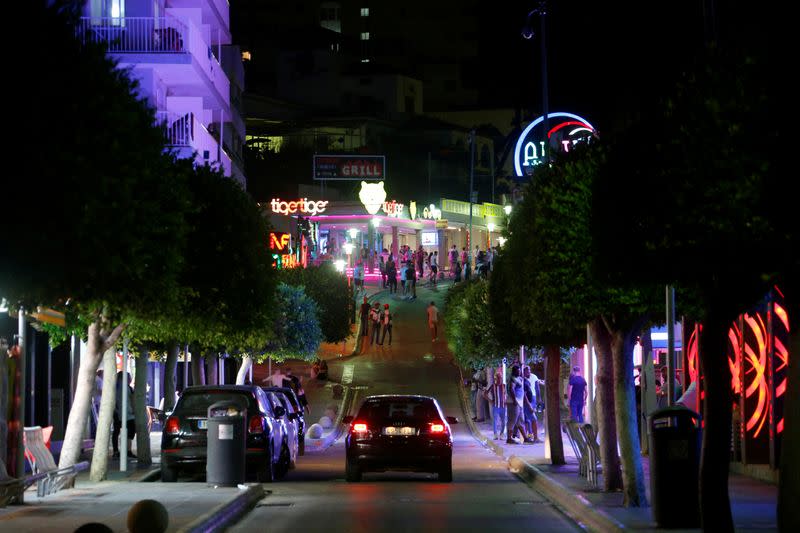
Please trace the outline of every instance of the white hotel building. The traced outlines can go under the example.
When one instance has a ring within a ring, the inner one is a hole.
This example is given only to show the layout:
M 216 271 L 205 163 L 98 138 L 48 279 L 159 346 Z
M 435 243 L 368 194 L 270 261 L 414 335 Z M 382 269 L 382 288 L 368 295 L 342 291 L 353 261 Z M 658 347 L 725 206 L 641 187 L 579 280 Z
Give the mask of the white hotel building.
M 86 0 L 78 30 L 79 38 L 107 43 L 108 53 L 118 61 L 120 68 L 130 69 L 131 75 L 139 81 L 141 94 L 156 111 L 158 120 L 163 124 L 168 147 L 177 152 L 179 157 L 195 157 L 197 164 L 218 165 L 222 171 L 245 187 L 242 158 L 245 130 L 241 107 L 241 97 L 244 87 L 244 72 L 238 47 L 232 45 L 229 21 L 229 5 L 227 0 Z

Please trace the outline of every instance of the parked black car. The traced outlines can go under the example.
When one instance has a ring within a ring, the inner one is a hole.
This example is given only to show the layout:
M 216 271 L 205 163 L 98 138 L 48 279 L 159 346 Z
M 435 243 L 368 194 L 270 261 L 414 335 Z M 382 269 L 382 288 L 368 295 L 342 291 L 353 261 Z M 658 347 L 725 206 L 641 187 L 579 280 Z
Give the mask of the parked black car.
M 346 416 L 343 421 L 350 424 L 346 440 L 346 480 L 351 482 L 360 480 L 363 472 L 372 471 L 405 470 L 437 473 L 439 481 L 452 482 L 452 438 L 450 424 L 458 422 L 454 417 L 445 417 L 437 401 L 431 397 L 411 395 L 383 395 L 366 397 L 356 416 Z
M 304 439 L 306 426 L 304 416 L 304 410 L 299 401 L 293 389 L 289 387 L 264 387 L 264 391 L 271 391 L 283 393 L 291 405 L 294 415 L 289 415 L 290 419 L 295 419 L 298 423 L 298 455 L 304 455 Z
M 191 386 L 185 389 L 176 406 L 164 424 L 161 446 L 161 479 L 166 482 L 175 482 L 181 470 L 205 471 L 207 455 L 207 415 L 209 406 L 223 400 L 245 400 L 247 405 L 246 470 L 249 475 L 254 474 L 258 482 L 267 482 L 284 477 L 289 469 L 290 459 L 286 427 L 282 418 L 284 414 L 283 407 L 272 409 L 263 390 L 259 386 L 244 385 Z

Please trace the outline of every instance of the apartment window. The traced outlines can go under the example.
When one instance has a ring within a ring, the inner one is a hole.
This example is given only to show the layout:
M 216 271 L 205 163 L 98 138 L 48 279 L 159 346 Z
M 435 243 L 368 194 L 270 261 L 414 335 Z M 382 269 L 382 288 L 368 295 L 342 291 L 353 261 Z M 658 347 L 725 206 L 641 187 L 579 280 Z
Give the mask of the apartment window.
M 361 32 L 360 36 L 361 40 L 369 40 L 370 38 L 370 33 L 368 32 Z
M 361 17 L 368 17 L 370 13 L 369 12 L 369 8 L 361 8 L 360 11 Z
M 365 58 L 361 59 L 361 62 L 364 63 L 369 63 L 370 61 L 370 59 L 368 58 Z

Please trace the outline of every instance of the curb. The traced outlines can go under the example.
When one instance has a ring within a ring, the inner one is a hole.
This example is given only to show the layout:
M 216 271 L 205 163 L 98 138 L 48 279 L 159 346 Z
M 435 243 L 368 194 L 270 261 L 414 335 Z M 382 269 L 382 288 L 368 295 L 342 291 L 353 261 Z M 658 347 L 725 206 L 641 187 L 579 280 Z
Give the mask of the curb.
M 530 487 L 540 493 L 581 527 L 590 531 L 609 532 L 620 532 L 627 531 L 626 527 L 604 511 L 596 508 L 583 496 L 575 493 L 533 465 L 514 455 L 507 457 L 504 449 L 483 434 L 471 418 L 463 385 L 463 374 L 459 367 L 459 375 L 461 379 L 458 384 L 459 395 L 465 415 L 468 426 L 474 438 L 486 447 L 491 450 L 508 464 L 509 470 Z
M 221 504 L 199 517 L 189 524 L 178 530 L 181 533 L 204 533 L 222 530 L 232 525 L 244 514 L 254 507 L 266 494 L 261 484 L 249 484 L 246 490 L 229 501 Z
M 333 431 L 320 439 L 313 440 L 306 438 L 306 452 L 311 452 L 316 453 L 325 451 L 338 440 L 343 431 L 342 419 L 350 409 L 356 395 L 356 390 L 352 387 L 345 387 L 344 396 L 335 422 Z

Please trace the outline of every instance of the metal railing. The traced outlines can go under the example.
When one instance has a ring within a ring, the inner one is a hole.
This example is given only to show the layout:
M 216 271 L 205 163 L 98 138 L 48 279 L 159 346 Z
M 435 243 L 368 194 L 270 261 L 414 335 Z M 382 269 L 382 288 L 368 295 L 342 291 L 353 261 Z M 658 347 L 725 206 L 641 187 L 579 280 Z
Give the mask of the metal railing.
M 184 53 L 188 51 L 186 47 L 189 41 L 187 28 L 185 24 L 179 20 L 172 17 L 128 17 L 122 18 L 100 17 L 82 17 L 77 28 L 79 38 L 84 42 L 105 43 L 108 51 L 114 53 Z
M 193 113 L 180 114 L 171 112 L 159 111 L 157 114 L 157 121 L 161 126 L 165 136 L 167 146 L 192 146 L 194 139 L 194 123 L 195 121 Z

